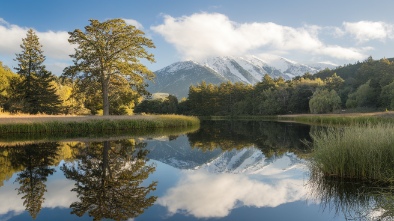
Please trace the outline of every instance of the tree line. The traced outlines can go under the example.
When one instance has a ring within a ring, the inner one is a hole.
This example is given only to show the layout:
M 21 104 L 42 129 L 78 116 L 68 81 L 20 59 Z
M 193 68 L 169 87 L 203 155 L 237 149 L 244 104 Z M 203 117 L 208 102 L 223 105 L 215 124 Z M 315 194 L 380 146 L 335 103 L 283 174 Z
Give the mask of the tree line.
M 344 111 L 360 112 L 365 111 L 390 110 L 394 109 L 394 63 L 392 59 L 386 59 L 374 60 L 370 57 L 364 61 L 338 67 L 332 70 L 326 69 L 315 74 L 306 73 L 287 81 L 282 78 L 273 78 L 268 75 L 264 76 L 261 82 L 254 85 L 227 82 L 216 85 L 204 82 L 190 86 L 188 97 L 178 102 L 172 97 L 168 99 L 144 101 L 136 107 L 137 112 L 156 113 L 168 113 L 168 103 L 175 109 L 174 113 L 207 116 L 215 115 L 226 116 L 249 115 L 271 115 L 295 113 L 330 113 Z

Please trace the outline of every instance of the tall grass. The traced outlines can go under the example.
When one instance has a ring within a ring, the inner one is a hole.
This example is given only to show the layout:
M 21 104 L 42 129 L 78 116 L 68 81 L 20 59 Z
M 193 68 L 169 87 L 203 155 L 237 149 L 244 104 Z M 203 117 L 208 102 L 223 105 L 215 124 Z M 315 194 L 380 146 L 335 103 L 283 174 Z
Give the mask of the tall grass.
M 148 116 L 135 118 L 107 118 L 103 119 L 73 120 L 69 121 L 62 119 L 63 120 L 39 121 L 20 123 L 8 123 L 0 124 L 0 136 L 6 136 L 7 134 L 24 133 L 51 134 L 64 133 L 79 133 L 83 134 L 90 133 L 103 133 L 113 131 L 122 131 L 136 129 L 145 129 L 164 128 L 187 127 L 199 125 L 199 119 L 195 117 L 191 117 L 178 115 L 156 115 L 152 116 Z
M 320 171 L 324 176 L 335 177 L 342 179 L 353 179 L 390 182 L 394 182 L 394 126 L 389 124 L 375 124 L 377 125 L 355 126 L 343 128 L 330 128 L 323 130 L 316 131 L 311 134 L 313 141 L 313 148 L 311 166 L 312 172 Z
M 303 116 L 289 117 L 283 116 L 279 116 L 278 119 L 281 120 L 292 120 L 298 122 L 313 124 L 330 125 L 366 125 L 388 123 L 394 123 L 394 118 L 383 117 L 377 116 L 346 116 L 340 115 L 336 116 L 328 115 L 330 116 L 320 115 L 307 115 Z

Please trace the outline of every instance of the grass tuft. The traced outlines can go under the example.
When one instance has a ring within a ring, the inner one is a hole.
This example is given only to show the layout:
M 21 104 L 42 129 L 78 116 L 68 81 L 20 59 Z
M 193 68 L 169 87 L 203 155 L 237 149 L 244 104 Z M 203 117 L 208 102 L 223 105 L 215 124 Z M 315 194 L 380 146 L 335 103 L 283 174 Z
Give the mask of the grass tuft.
M 318 130 L 311 134 L 313 141 L 313 148 L 311 166 L 312 171 L 318 171 L 327 177 L 336 177 L 342 179 L 352 179 L 391 182 L 394 180 L 394 126 L 390 124 L 377 124 L 373 125 L 354 126 L 345 128 L 331 127 L 326 130 Z

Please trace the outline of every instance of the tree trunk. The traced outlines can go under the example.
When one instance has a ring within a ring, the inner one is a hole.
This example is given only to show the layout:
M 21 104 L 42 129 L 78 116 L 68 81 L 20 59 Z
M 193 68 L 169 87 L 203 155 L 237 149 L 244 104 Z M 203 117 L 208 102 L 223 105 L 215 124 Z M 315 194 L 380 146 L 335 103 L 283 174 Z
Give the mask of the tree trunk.
M 108 96 L 109 90 L 109 79 L 104 79 L 102 84 L 103 106 L 103 115 L 105 116 L 109 115 L 109 100 Z

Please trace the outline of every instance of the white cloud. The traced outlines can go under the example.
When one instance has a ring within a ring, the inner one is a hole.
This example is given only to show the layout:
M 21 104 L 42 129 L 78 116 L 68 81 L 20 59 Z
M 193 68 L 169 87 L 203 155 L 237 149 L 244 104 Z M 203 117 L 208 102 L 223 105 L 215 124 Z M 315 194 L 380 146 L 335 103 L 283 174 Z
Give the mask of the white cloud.
M 54 63 L 58 63 L 60 62 L 64 63 L 69 61 L 71 62 L 70 54 L 74 53 L 74 46 L 68 43 L 68 38 L 69 36 L 67 32 L 63 31 L 53 32 L 55 31 L 49 31 L 43 32 L 35 31 L 43 48 L 44 54 L 48 60 L 54 61 Z M 10 24 L 4 20 L 5 19 L 0 18 L 0 57 L 11 58 L 15 58 L 15 54 L 23 52 L 20 46 L 22 43 L 22 39 L 26 37 L 27 31 L 29 28 Z M 45 64 L 48 67 L 53 66 L 57 66 L 46 61 Z M 48 70 L 55 71 L 50 69 Z
M 143 30 L 144 28 L 142 24 L 137 21 L 133 19 L 123 19 L 126 23 L 128 25 L 132 25 L 136 27 L 138 29 Z
M 379 40 L 384 40 L 390 37 L 393 33 L 393 29 L 394 29 L 393 25 L 392 25 L 382 22 L 362 21 L 358 21 L 360 22 L 344 22 L 343 25 L 346 32 L 352 35 L 361 43 L 376 39 Z
M 238 174 L 211 174 L 200 171 L 192 171 L 190 172 L 185 172 L 179 183 L 174 187 L 168 190 L 165 196 L 158 198 L 157 204 L 167 207 L 170 214 L 174 214 L 178 212 L 185 212 L 189 215 L 192 215 L 199 218 L 224 217 L 228 215 L 230 211 L 241 204 L 246 206 L 263 207 L 275 207 L 282 204 L 307 199 L 308 190 L 303 185 L 303 179 L 282 179 L 272 184 L 261 182 L 263 181 L 254 180 L 244 175 Z
M 48 189 L 44 196 L 45 199 L 43 205 L 42 203 L 42 208 L 54 208 L 58 207 L 63 208 L 69 208 L 72 202 L 78 201 L 77 194 L 70 191 L 74 186 L 74 182 L 66 179 L 61 180 L 51 180 L 46 183 Z M 24 195 L 19 195 L 15 185 L 19 185 L 9 181 L 5 185 L 0 188 L 0 196 L 2 196 L 2 199 L 8 199 L 6 200 L 0 200 L 0 216 L 4 216 L 6 214 L 11 214 L 11 216 L 16 216 L 23 212 L 26 209 L 21 198 Z
M 208 56 L 233 56 L 242 55 L 258 49 L 262 51 L 276 51 L 280 54 L 292 52 L 299 52 L 330 56 L 330 57 L 344 59 L 359 59 L 366 56 L 359 51 L 353 48 L 346 48 L 334 45 L 326 45 L 319 39 L 318 35 L 321 27 L 317 26 L 307 26 L 296 28 L 280 25 L 273 23 L 248 23 L 240 24 L 232 21 L 226 16 L 222 14 L 199 13 L 178 18 L 174 18 L 170 16 L 165 16 L 163 24 L 151 27 L 152 30 L 164 36 L 165 40 L 175 46 L 185 59 L 190 59 L 199 60 Z M 337 52 L 330 55 L 329 51 Z

